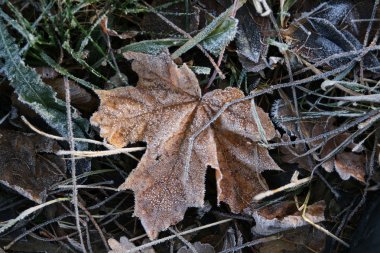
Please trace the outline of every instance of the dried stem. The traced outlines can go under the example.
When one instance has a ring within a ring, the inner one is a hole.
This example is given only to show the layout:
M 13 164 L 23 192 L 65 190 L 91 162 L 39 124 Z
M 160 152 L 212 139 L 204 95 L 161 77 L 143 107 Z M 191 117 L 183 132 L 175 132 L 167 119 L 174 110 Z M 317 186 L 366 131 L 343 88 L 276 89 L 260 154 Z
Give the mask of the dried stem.
M 87 251 L 85 247 L 79 218 L 78 197 L 78 192 L 76 187 L 77 183 L 76 174 L 76 167 L 75 162 L 76 162 L 73 156 L 71 154 L 70 164 L 71 162 L 71 166 L 72 186 L 73 184 L 72 193 L 72 203 L 73 201 L 75 215 L 76 225 L 78 232 L 79 237 L 81 246 L 84 253 L 88 252 Z M 67 125 L 68 129 L 68 140 L 71 152 L 75 150 L 75 144 L 72 125 L 71 104 L 70 90 L 69 83 L 67 77 L 64 77 L 65 94 L 66 102 Z
M 167 241 L 173 239 L 177 237 L 177 235 L 181 235 L 181 236 L 192 233 L 211 227 L 225 223 L 232 221 L 234 219 L 226 219 L 213 223 L 209 224 L 196 228 L 181 232 L 176 235 L 172 235 L 161 239 L 156 240 L 151 242 L 137 247 L 127 251 L 126 253 L 138 252 L 139 251 L 153 246 Z

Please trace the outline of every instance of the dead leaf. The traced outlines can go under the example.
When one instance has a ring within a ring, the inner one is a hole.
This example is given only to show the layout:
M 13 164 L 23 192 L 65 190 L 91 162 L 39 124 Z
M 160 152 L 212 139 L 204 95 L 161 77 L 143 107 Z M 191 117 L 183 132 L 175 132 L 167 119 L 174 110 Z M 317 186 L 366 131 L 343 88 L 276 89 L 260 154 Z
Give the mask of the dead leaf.
M 16 191 L 20 194 L 29 199 L 38 203 L 44 202 L 46 195 L 46 190 L 54 183 L 58 182 L 64 175 L 66 166 L 64 160 L 52 153 L 59 149 L 58 145 L 55 141 L 39 135 L 29 134 L 1 129 L 0 134 L 0 183 Z
M 216 178 L 218 190 L 218 202 L 223 201 L 229 204 L 232 211 L 236 213 L 245 208 L 256 194 L 264 190 L 258 179 L 259 173 L 265 170 L 280 169 L 269 155 L 267 150 L 256 143 L 261 140 L 256 123 L 251 114 L 249 101 L 238 103 L 231 106 L 210 126 L 195 139 L 191 150 L 189 150 L 190 137 L 207 123 L 225 103 L 244 97 L 243 93 L 234 87 L 223 90 L 215 90 L 206 94 L 202 97 L 198 81 L 195 75 L 185 64 L 178 69 L 167 53 L 155 56 L 139 53 L 130 52 L 123 54 L 128 59 L 133 59 L 132 67 L 139 75 L 138 87 L 124 87 L 108 91 L 100 90 L 96 91 L 101 100 L 100 109 L 91 117 L 91 124 L 100 127 L 100 135 L 119 148 L 138 141 L 147 141 L 147 149 L 139 164 L 119 189 L 132 189 L 135 194 L 135 215 L 139 217 L 150 238 L 155 238 L 159 232 L 183 219 L 187 207 L 200 207 L 204 206 L 205 176 L 207 165 L 216 170 Z M 275 130 L 268 116 L 261 108 L 256 108 L 263 127 L 266 131 L 266 137 L 269 141 L 276 135 Z M 186 161 L 189 161 L 189 171 L 185 171 Z
M 68 80 L 70 89 L 71 100 L 71 104 L 76 108 L 82 113 L 87 114 L 92 113 L 96 109 L 97 101 L 96 97 L 89 92 L 83 88 L 77 83 L 71 80 Z M 65 95 L 66 93 L 64 85 L 64 78 L 57 72 L 53 68 L 47 67 L 37 67 L 35 69 L 42 79 L 43 79 L 44 83 L 52 87 L 55 92 L 56 92 L 59 99 L 65 100 Z
M 260 253 L 287 253 L 291 252 L 293 253 L 318 252 L 322 252 L 325 246 L 326 238 L 326 234 L 319 230 L 318 230 L 311 226 L 306 226 L 304 227 L 300 227 L 293 230 L 287 231 L 283 233 L 281 238 L 265 243 L 257 245 L 256 247 Z
M 366 159 L 364 154 L 355 154 L 357 153 L 342 151 L 344 152 L 339 153 L 332 158 L 323 163 L 322 166 L 326 171 L 331 172 L 335 169 L 339 175 L 343 180 L 347 180 L 352 177 L 364 183 L 365 181 L 365 169 Z M 350 137 L 350 133 L 342 133 L 333 137 L 326 142 L 321 149 L 320 154 L 321 158 L 325 157 L 342 143 Z M 335 119 L 329 117 L 324 124 L 315 125 L 312 131 L 312 136 L 316 136 L 333 130 L 337 127 L 334 126 Z M 352 142 L 346 147 L 351 148 L 355 147 L 355 144 Z
M 365 156 L 357 154 L 346 152 L 342 152 L 344 153 L 338 154 L 336 156 L 334 162 L 335 168 L 339 175 L 343 180 L 347 180 L 351 177 L 353 177 L 360 181 L 364 183 L 365 181 L 365 177 L 364 179 L 365 173 L 365 168 L 366 160 Z
M 247 5 L 247 4 L 238 10 L 236 18 L 239 20 L 238 27 L 238 31 L 236 39 L 237 52 L 239 60 L 245 69 L 250 72 L 257 72 L 271 65 L 266 60 L 268 48 L 267 39 L 269 36 L 270 25 L 270 21 L 267 17 L 263 17 L 259 15 L 253 7 L 253 5 Z
M 253 211 L 252 215 L 256 222 L 256 225 L 252 229 L 252 233 L 262 235 L 269 235 L 283 231 L 307 225 L 309 224 L 301 217 L 301 212 L 297 210 L 294 202 L 289 201 L 285 201 L 280 203 L 269 206 L 259 210 L 260 211 Z M 325 205 L 324 201 L 319 201 L 307 207 L 306 215 L 312 222 L 317 223 L 325 220 L 324 215 Z
M 195 247 L 196 252 L 201 253 L 214 253 L 215 251 L 213 246 L 207 243 L 195 242 L 193 245 L 194 249 Z M 177 252 L 178 253 L 193 253 L 193 251 L 186 246 L 182 246 Z

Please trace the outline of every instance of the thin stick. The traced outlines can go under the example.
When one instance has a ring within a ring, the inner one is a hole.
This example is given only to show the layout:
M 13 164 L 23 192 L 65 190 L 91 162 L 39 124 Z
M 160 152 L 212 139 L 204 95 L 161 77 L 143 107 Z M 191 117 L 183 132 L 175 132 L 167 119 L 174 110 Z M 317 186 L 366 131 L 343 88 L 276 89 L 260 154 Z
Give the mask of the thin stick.
M 64 150 L 60 150 L 55 154 L 60 155 L 71 155 L 77 157 L 100 157 L 113 155 L 131 152 L 142 151 L 146 149 L 145 147 L 135 147 L 133 148 L 126 148 L 116 149 L 101 151 L 86 151 Z
M 130 148 L 119 149 L 107 143 L 85 138 L 74 138 L 73 137 L 74 141 L 83 142 L 99 145 L 101 145 L 111 150 L 114 150 L 114 153 L 110 152 L 109 153 L 101 154 L 98 156 L 104 156 L 123 153 L 127 155 L 133 159 L 137 161 L 140 161 L 136 157 L 129 153 L 130 152 L 131 152 L 143 150 L 147 149 L 143 147 L 139 148 L 137 147 L 129 149 Z M 34 126 L 23 116 L 21 116 L 22 121 L 32 130 L 37 133 L 48 138 L 54 139 L 60 141 L 66 141 L 68 140 L 64 137 L 49 134 L 38 129 Z M 89 151 L 59 151 L 58 150 L 57 155 L 66 155 L 73 154 L 75 157 L 77 152 L 91 152 Z M 93 156 L 89 155 L 86 157 L 96 157 L 96 155 Z M 103 152 L 105 151 L 95 151 L 98 152 Z
M 67 141 L 67 138 L 50 134 L 42 131 L 37 128 L 30 123 L 24 116 L 21 116 L 22 121 L 32 130 L 37 133 L 48 138 L 54 139 L 60 141 Z M 74 141 L 80 142 L 84 142 L 98 145 L 102 145 L 110 149 L 115 149 L 115 147 L 109 144 L 102 142 L 90 139 L 82 138 L 73 138 Z
M 348 248 L 350 247 L 349 244 L 344 241 L 338 237 L 336 236 L 326 229 L 310 220 L 306 215 L 307 208 L 308 202 L 310 198 L 310 191 L 309 191 L 306 197 L 305 201 L 303 205 L 303 209 L 301 217 L 308 223 L 317 229 L 334 239 L 339 242 L 343 245 Z
M 102 186 L 83 185 L 77 185 L 76 188 L 79 189 L 102 189 L 106 190 L 117 191 L 115 192 L 120 191 L 117 188 Z M 65 189 L 73 189 L 73 186 L 71 185 L 59 185 L 58 188 Z
M 280 239 L 283 236 L 273 235 L 275 236 L 271 236 L 262 238 L 246 243 L 239 246 L 224 250 L 219 252 L 220 253 L 236 252 L 244 248 L 250 247 L 259 244 L 269 242 L 271 241 Z
M 128 253 L 137 252 L 139 251 L 153 246 L 167 241 L 173 239 L 177 237 L 177 235 L 170 235 L 172 236 L 165 237 L 161 239 L 156 240 L 146 244 L 136 247 L 125 252 Z M 182 235 L 181 236 L 192 233 L 211 227 L 225 223 L 232 221 L 234 219 L 226 219 L 220 221 L 209 224 L 196 228 L 185 231 L 178 233 L 178 235 Z
M 110 249 L 108 245 L 107 241 L 102 230 L 96 221 L 93 216 L 83 205 L 79 203 L 79 206 L 85 213 L 89 218 L 95 227 L 98 232 L 107 251 L 111 250 Z
M 87 251 L 85 247 L 79 218 L 78 197 L 78 192 L 76 186 L 77 185 L 75 160 L 71 154 L 71 172 L 73 189 L 72 190 L 72 203 L 73 201 L 75 215 L 76 225 L 77 228 L 81 246 L 84 253 L 88 252 Z M 67 125 L 68 129 L 68 140 L 71 152 L 75 150 L 75 144 L 72 125 L 71 104 L 70 90 L 69 83 L 67 77 L 64 77 L 65 94 L 66 102 Z
M 10 116 L 11 112 L 10 112 L 8 113 L 4 116 L 4 117 L 0 119 L 0 125 Z
M 290 189 L 292 189 L 307 183 L 311 181 L 312 178 L 311 177 L 307 177 L 302 179 L 295 181 L 297 182 L 292 182 L 290 183 L 275 189 L 262 192 L 254 196 L 253 200 L 255 201 L 259 201 L 265 198 L 273 195 L 280 192 Z
M 71 214 L 65 214 L 60 216 L 44 222 L 35 226 L 32 228 L 24 232 L 11 241 L 10 243 L 3 247 L 5 249 L 3 250 L 8 250 L 18 241 L 24 237 L 37 230 L 52 223 L 58 222 L 59 221 L 63 219 L 71 216 Z
M 178 234 L 178 232 L 173 229 L 174 228 L 169 227 L 169 231 L 171 232 L 180 240 L 188 247 L 191 252 L 195 253 L 199 253 L 198 252 L 193 245 L 182 236 Z
M 24 219 L 31 214 L 45 207 L 58 202 L 66 201 L 70 200 L 67 198 L 56 198 L 58 199 L 51 200 L 39 205 L 31 207 L 21 212 L 16 218 L 8 220 L 9 221 L 1 222 L 0 231 L 0 233 L 2 233 L 13 226 L 14 225 L 18 222 Z

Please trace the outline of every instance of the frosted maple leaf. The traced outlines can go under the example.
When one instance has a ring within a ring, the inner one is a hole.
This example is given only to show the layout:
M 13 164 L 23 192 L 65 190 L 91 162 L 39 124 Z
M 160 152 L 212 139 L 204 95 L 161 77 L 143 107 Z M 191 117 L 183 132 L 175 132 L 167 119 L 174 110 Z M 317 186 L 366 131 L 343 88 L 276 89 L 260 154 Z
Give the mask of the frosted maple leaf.
M 123 54 L 127 59 L 132 60 L 132 68 L 139 76 L 137 87 L 122 87 L 107 91 L 103 90 L 96 91 L 101 100 L 99 110 L 91 117 L 91 124 L 100 127 L 100 135 L 110 143 L 118 147 L 123 147 L 130 143 L 144 140 L 147 144 L 146 151 L 138 165 L 119 188 L 120 190 L 131 189 L 135 194 L 135 215 L 139 217 L 150 238 L 156 238 L 159 232 L 182 220 L 188 207 L 202 207 L 204 203 L 206 170 L 208 166 L 215 168 L 218 196 L 218 203 L 222 201 L 228 204 L 233 212 L 238 213 L 248 206 L 256 194 L 265 189 L 265 182 L 259 179 L 260 172 L 267 170 L 276 170 L 280 169 L 269 155 L 267 149 L 257 144 L 261 139 L 256 122 L 252 117 L 250 101 L 246 101 L 229 106 L 219 118 L 191 141 L 193 135 L 201 128 L 227 103 L 243 97 L 243 93 L 235 88 L 218 89 L 202 95 L 196 75 L 185 64 L 178 68 L 167 53 L 154 56 L 141 53 L 130 52 Z M 268 116 L 261 108 L 257 108 L 257 113 L 266 132 L 266 139 L 270 141 L 275 135 L 275 130 Z

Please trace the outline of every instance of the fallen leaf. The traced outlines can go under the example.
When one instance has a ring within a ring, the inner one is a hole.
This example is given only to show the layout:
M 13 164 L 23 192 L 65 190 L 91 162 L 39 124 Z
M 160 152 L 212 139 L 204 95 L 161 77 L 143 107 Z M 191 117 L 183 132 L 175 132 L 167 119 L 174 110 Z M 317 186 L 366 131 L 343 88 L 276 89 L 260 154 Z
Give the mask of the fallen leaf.
M 52 153 L 58 150 L 59 146 L 55 141 L 39 135 L 24 133 L 1 129 L 0 132 L 0 183 L 14 190 L 25 197 L 38 203 L 44 202 L 47 190 L 52 184 L 57 182 L 63 177 L 66 168 L 64 160 Z
M 353 177 L 360 181 L 364 183 L 365 181 L 365 168 L 366 160 L 365 156 L 358 154 L 351 153 L 347 152 L 344 152 L 340 154 L 337 154 L 334 161 L 334 165 L 336 170 L 339 175 L 343 180 L 347 180 L 351 177 Z
M 249 101 L 238 103 L 227 108 L 216 121 L 198 135 L 191 146 L 191 137 L 200 129 L 227 103 L 243 97 L 243 93 L 235 88 L 220 89 L 207 93 L 202 97 L 198 81 L 195 75 L 185 64 L 178 69 L 167 53 L 156 56 L 130 52 L 123 54 L 128 59 L 133 60 L 132 67 L 139 76 L 139 81 L 136 87 L 124 87 L 108 91 L 96 90 L 101 100 L 100 109 L 91 117 L 91 124 L 100 127 L 100 135 L 119 148 L 138 141 L 147 141 L 147 150 L 137 167 L 119 188 L 120 190 L 131 189 L 135 194 L 135 215 L 139 217 L 150 238 L 156 238 L 159 232 L 182 220 L 187 207 L 202 207 L 204 203 L 206 168 L 210 166 L 215 169 L 218 192 L 218 202 L 226 202 L 234 213 L 241 212 L 252 200 L 253 196 L 265 189 L 265 183 L 258 180 L 259 173 L 265 170 L 280 170 L 278 166 L 269 155 L 268 150 L 256 144 L 261 140 L 257 125 L 250 112 L 251 106 Z M 260 107 L 256 109 L 266 134 L 266 139 L 271 140 L 276 135 L 275 130 L 268 116 Z
M 266 60 L 268 48 L 268 44 L 266 41 L 268 37 L 270 28 L 270 21 L 267 17 L 263 17 L 258 14 L 252 5 L 247 5 L 247 4 L 238 10 L 236 18 L 239 20 L 238 27 L 238 32 L 236 38 L 237 53 L 239 58 L 239 60 L 245 69 L 250 72 L 257 72 L 271 65 Z
M 252 215 L 255 220 L 256 224 L 252 229 L 252 233 L 262 235 L 269 235 L 283 231 L 307 225 L 309 224 L 301 217 L 301 212 L 297 210 L 294 202 L 288 201 L 279 203 L 261 209 L 257 211 L 253 211 Z M 324 201 L 319 201 L 307 207 L 307 212 L 306 210 L 305 216 L 311 220 L 312 222 L 317 223 L 325 220 L 324 215 L 325 205 Z
M 326 171 L 331 172 L 335 169 L 335 170 L 343 180 L 347 180 L 352 177 L 364 183 L 365 181 L 365 169 L 366 159 L 364 154 L 355 154 L 357 153 L 343 151 L 337 154 L 333 157 L 322 164 L 322 166 Z M 350 137 L 350 134 L 345 132 L 337 135 L 328 140 L 322 147 L 320 153 L 320 158 L 323 158 L 330 154 L 331 152 Z M 315 125 L 312 131 L 312 136 L 316 136 L 333 130 L 337 127 L 334 126 L 335 118 L 327 118 L 324 124 Z M 355 147 L 355 144 L 352 142 L 346 147 L 351 148 Z
M 319 230 L 318 230 L 311 226 L 306 226 L 304 227 L 300 227 L 293 230 L 289 230 L 282 234 L 281 238 L 257 245 L 256 247 L 260 253 L 286 253 L 293 252 L 291 253 L 320 252 L 324 252 L 323 250 L 325 246 L 326 240 L 326 234 Z
M 68 79 L 69 87 L 70 87 L 71 105 L 78 109 L 82 113 L 88 115 L 96 109 L 97 101 L 96 97 L 92 95 L 87 91 L 75 82 Z M 61 99 L 65 99 L 65 94 L 64 77 L 58 77 L 56 78 L 43 81 L 48 85 L 53 88 L 53 90 L 57 93 L 57 97 Z
M 69 86 L 70 87 L 71 105 L 72 105 L 83 113 L 88 114 L 96 109 L 97 99 L 90 93 L 75 82 L 71 80 L 68 80 Z M 64 84 L 64 78 L 56 71 L 52 68 L 48 67 L 38 67 L 34 69 L 40 75 L 43 80 L 45 84 L 49 85 L 56 93 L 57 98 L 62 99 L 60 100 L 65 100 L 65 96 L 66 92 Z

